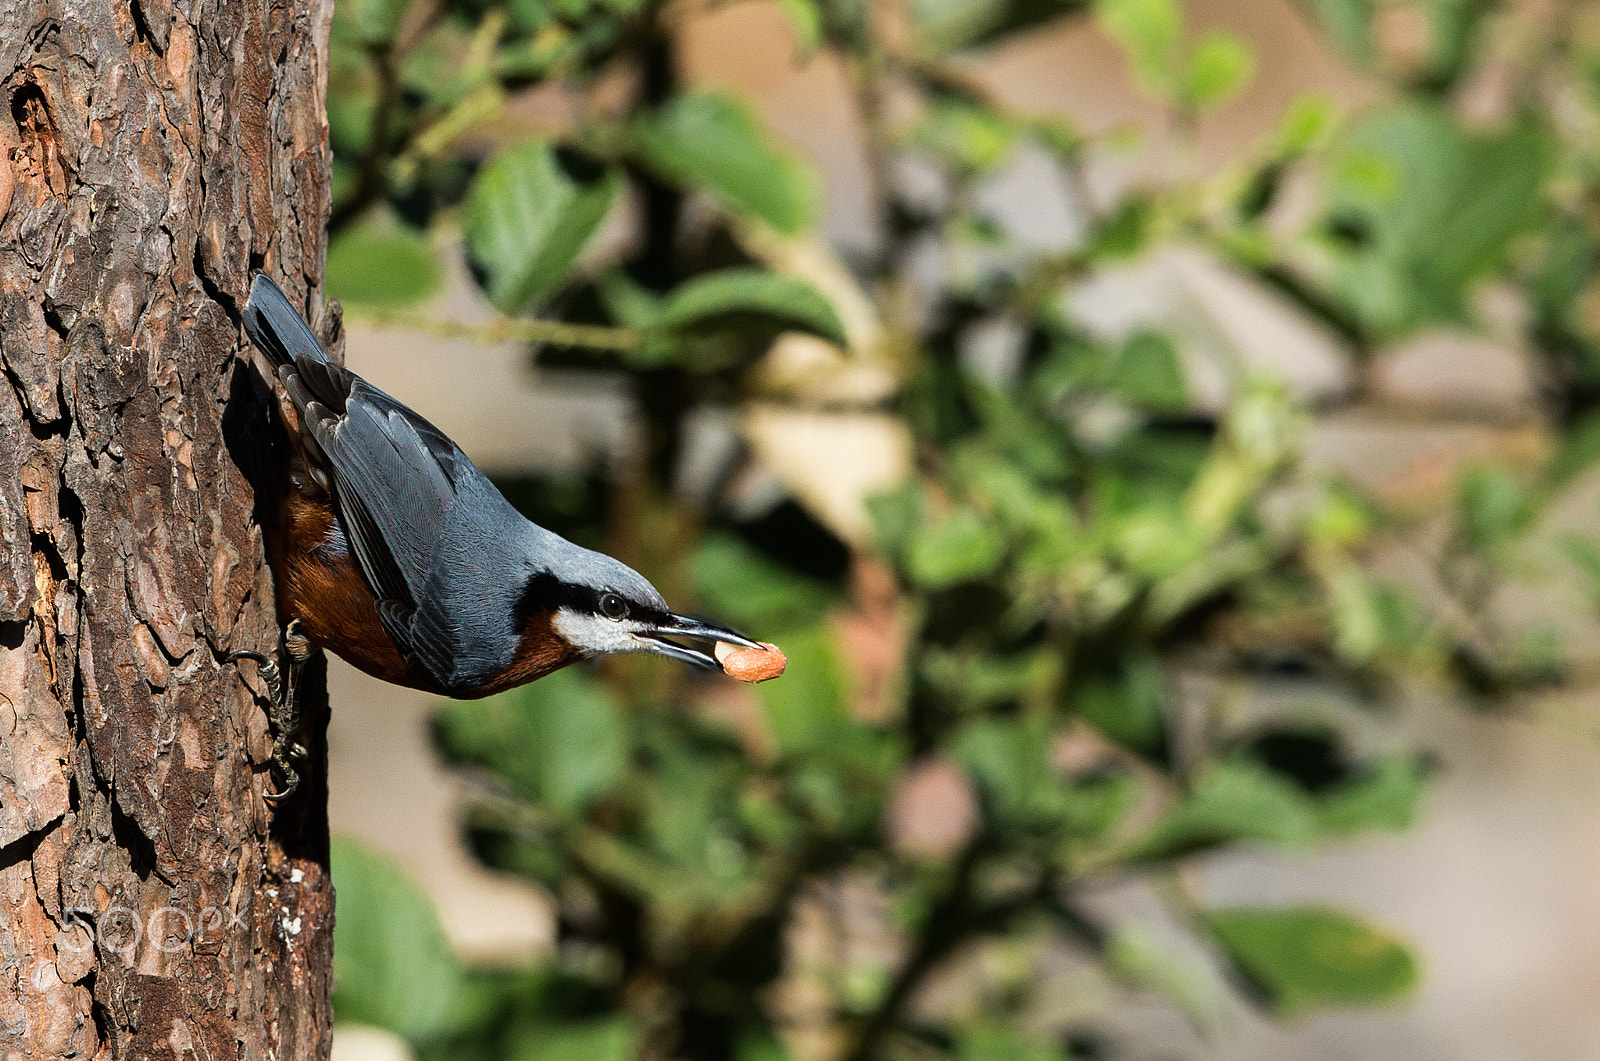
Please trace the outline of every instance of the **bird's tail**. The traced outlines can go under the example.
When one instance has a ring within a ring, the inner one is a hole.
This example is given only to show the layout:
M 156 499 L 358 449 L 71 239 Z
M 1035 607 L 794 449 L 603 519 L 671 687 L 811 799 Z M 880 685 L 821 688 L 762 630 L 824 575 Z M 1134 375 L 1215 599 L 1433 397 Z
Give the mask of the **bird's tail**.
M 277 285 L 264 273 L 257 272 L 254 278 L 243 316 L 245 329 L 252 341 L 278 366 L 294 363 L 296 359 L 308 357 L 317 362 L 326 363 L 327 359 L 324 348 L 298 311 L 294 308 Z

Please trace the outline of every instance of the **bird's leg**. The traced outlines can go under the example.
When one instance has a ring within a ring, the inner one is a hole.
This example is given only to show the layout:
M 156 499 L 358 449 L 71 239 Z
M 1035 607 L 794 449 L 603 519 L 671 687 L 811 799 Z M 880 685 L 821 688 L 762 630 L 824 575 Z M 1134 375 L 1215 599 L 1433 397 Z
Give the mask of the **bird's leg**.
M 282 667 L 273 659 L 259 652 L 244 650 L 231 652 L 226 658 L 231 661 L 247 659 L 257 662 L 258 672 L 269 691 L 269 718 L 274 731 L 273 761 L 284 778 L 284 790 L 264 794 L 269 802 L 277 803 L 291 796 L 299 785 L 299 775 L 295 764 L 307 756 L 307 749 L 298 740 L 299 715 L 298 684 L 301 671 L 314 650 L 298 619 L 291 619 L 283 633 L 283 650 L 287 664 Z
M 307 757 L 308 751 L 299 740 L 299 725 L 298 682 L 302 670 L 315 648 L 304 633 L 304 628 L 298 619 L 291 619 L 285 628 L 283 641 L 287 664 L 282 696 L 274 698 L 271 719 L 275 733 L 273 760 L 283 777 L 285 786 L 281 791 L 264 795 L 269 802 L 278 803 L 290 797 L 298 788 L 299 774 L 296 765 Z

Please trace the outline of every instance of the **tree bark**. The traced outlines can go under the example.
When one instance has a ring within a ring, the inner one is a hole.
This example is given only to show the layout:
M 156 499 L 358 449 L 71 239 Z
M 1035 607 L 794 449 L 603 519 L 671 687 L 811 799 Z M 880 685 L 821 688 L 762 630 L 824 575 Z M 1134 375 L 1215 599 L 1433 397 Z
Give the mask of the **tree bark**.
M 36 0 L 0 6 L 0 455 L 0 1056 L 298 1060 L 327 1056 L 330 1045 L 332 891 L 327 868 L 325 753 L 326 693 L 315 664 L 302 685 L 303 737 L 312 749 L 297 795 L 275 808 L 262 797 L 276 787 L 265 699 L 254 665 L 226 662 L 230 649 L 277 650 L 279 631 L 259 524 L 271 499 L 274 428 L 243 343 L 239 316 L 253 268 L 263 268 L 318 307 L 330 164 L 323 106 L 331 0 Z

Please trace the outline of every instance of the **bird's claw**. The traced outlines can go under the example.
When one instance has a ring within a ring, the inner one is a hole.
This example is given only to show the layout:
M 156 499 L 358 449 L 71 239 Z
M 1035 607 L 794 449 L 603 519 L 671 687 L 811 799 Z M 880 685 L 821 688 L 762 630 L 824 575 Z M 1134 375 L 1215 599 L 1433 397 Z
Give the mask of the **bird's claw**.
M 241 660 L 251 660 L 257 664 L 257 673 L 267 688 L 270 699 L 275 702 L 281 700 L 284 693 L 281 670 L 274 659 L 262 653 L 251 650 L 237 650 L 229 653 L 224 657 L 226 661 L 236 663 Z
M 310 645 L 298 620 L 291 620 L 285 631 L 284 644 L 289 658 L 287 668 L 281 668 L 275 659 L 254 650 L 236 650 L 224 657 L 231 662 L 247 659 L 257 663 L 257 672 L 269 691 L 269 717 L 274 733 L 273 762 L 283 777 L 285 787 L 278 792 L 264 792 L 264 799 L 275 805 L 292 796 L 298 787 L 300 778 L 295 764 L 304 760 L 308 754 L 307 748 L 297 740 L 299 720 L 297 688 L 300 669 L 310 654 Z

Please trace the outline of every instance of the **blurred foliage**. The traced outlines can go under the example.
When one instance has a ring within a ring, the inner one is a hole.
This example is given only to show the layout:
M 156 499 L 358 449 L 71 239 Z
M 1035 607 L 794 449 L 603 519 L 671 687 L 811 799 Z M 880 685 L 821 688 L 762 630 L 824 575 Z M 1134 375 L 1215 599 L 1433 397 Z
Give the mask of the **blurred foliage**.
M 778 0 L 799 61 L 827 52 L 849 82 L 878 221 L 846 261 L 822 242 L 819 175 L 772 134 L 750 101 L 684 84 L 676 60 L 682 7 L 657 0 L 340 0 L 334 19 L 329 111 L 336 181 L 327 284 L 336 297 L 447 333 L 529 337 L 540 360 L 625 381 L 639 420 L 634 460 L 502 485 L 531 518 L 636 565 L 668 593 L 787 649 L 789 673 L 753 690 L 630 657 L 438 712 L 437 745 L 472 781 L 465 831 L 485 864 L 545 887 L 559 913 L 555 951 L 526 970 L 462 969 L 415 888 L 371 853 L 338 849 L 338 1014 L 394 1030 L 424 1058 L 963 1059 L 1100 1057 L 1107 1043 L 1094 1009 L 1123 991 L 1161 994 L 1204 1035 L 1232 1005 L 1284 1015 L 1403 999 L 1419 975 L 1405 943 L 1354 915 L 1319 906 L 1210 908 L 1186 866 L 1235 849 L 1304 850 L 1414 821 L 1430 772 L 1376 711 L 1420 682 L 1500 704 L 1579 669 L 1552 632 L 1497 620 L 1494 595 L 1511 580 L 1556 576 L 1600 603 L 1600 549 L 1579 535 L 1533 550 L 1544 517 L 1600 453 L 1600 136 L 1600 24 L 1576 3 L 1545 18 L 1493 0 L 1304 0 L 1305 13 L 1363 79 L 1368 103 L 1351 112 L 1316 94 L 1291 101 L 1273 133 L 1210 173 L 1193 164 L 1198 124 L 1249 89 L 1257 61 L 1240 35 L 1194 24 L 1178 0 L 922 0 L 892 11 L 853 0 Z M 1363 386 L 1314 410 L 1282 384 L 1231 362 L 1222 398 L 1203 397 L 1182 330 L 1150 325 L 1113 337 L 1080 321 L 1071 296 L 1087 281 L 1175 246 L 1195 247 L 1336 338 L 1358 376 L 1423 327 L 1473 328 L 1529 352 L 1538 382 L 1535 456 L 1461 462 L 1428 497 L 1379 496 L 1303 465 L 1303 442 L 1315 415 L 1381 402 Z M 1142 150 L 1123 129 L 1100 134 L 1004 105 L 985 85 L 972 55 L 1063 20 L 1089 20 L 1125 52 L 1128 77 L 1165 115 L 1146 176 L 1105 193 L 1089 168 Z M 993 211 L 992 182 L 1022 156 L 1045 160 L 1082 231 L 1052 248 Z M 438 285 L 432 249 L 457 244 L 502 320 L 478 330 L 409 311 Z M 1096 900 L 1115 886 L 1162 896 L 1185 947 Z M 687 474 L 690 436 L 708 423 L 735 424 L 710 473 Z M 543 87 L 571 102 L 569 120 L 534 128 L 514 102 Z M 1068 1008 L 1049 975 L 1066 957 L 1102 985 Z M 1374 559 L 1398 548 L 1423 557 L 1430 585 L 1399 581 Z M 958 1002 L 914 1005 L 936 979 Z

